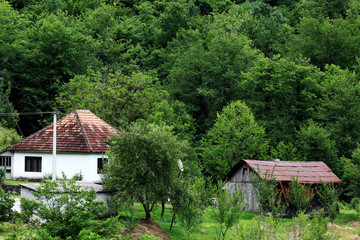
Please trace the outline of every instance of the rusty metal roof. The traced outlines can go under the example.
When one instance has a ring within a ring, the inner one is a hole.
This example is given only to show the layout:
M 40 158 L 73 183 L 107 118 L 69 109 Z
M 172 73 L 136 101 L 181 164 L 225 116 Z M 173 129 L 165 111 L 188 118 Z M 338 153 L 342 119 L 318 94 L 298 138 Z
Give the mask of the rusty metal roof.
M 331 170 L 324 162 L 320 161 L 304 162 L 306 161 L 281 161 L 277 159 L 271 161 L 251 160 L 243 159 L 232 169 L 228 175 L 232 175 L 239 169 L 243 166 L 246 165 L 258 172 L 261 177 L 264 177 L 267 171 L 271 172 L 274 168 L 273 175 L 277 182 L 287 182 L 291 181 L 291 176 L 298 176 L 299 183 L 309 183 L 309 184 L 325 182 L 326 183 L 341 183 L 341 181 Z
M 107 149 L 107 145 L 105 142 L 112 132 L 116 134 L 121 135 L 120 131 L 119 131 L 104 121 L 88 110 L 76 110 L 57 121 L 57 152 L 66 152 L 105 153 Z M 12 151 L 23 151 L 46 152 L 52 152 L 53 140 L 53 123 L 17 143 L 10 146 L 5 150 Z

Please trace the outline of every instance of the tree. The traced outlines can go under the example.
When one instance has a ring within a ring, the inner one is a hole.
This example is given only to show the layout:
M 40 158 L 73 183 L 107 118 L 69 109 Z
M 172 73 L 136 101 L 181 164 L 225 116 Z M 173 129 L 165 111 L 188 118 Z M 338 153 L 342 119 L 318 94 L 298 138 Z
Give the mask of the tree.
M 306 161 L 317 161 L 321 160 L 327 164 L 329 168 L 338 173 L 340 172 L 335 142 L 331 139 L 330 134 L 328 131 L 312 121 L 309 121 L 307 125 L 303 125 L 300 129 L 297 134 L 297 144 L 301 160 Z
M 69 83 L 64 85 L 63 90 L 57 100 L 61 109 L 66 112 L 70 112 L 74 109 L 88 109 L 101 118 L 113 126 L 119 128 L 125 128 L 130 122 L 135 121 L 140 118 L 146 119 L 151 113 L 153 108 L 162 102 L 167 97 L 167 92 L 162 89 L 155 77 L 138 72 L 134 72 L 127 76 L 120 71 L 105 73 L 96 72 L 89 70 L 86 75 L 78 75 L 71 79 Z
M 22 138 L 23 137 L 19 136 L 15 129 L 10 129 L 2 127 L 0 123 L 0 150 L 2 150 L 15 143 L 21 140 Z
M 264 58 L 259 58 L 252 68 L 242 75 L 242 80 L 239 82 L 241 90 L 238 97 L 243 100 L 247 106 L 251 108 L 259 124 L 263 125 L 266 130 L 267 136 L 275 146 L 281 141 L 288 142 L 294 142 L 296 130 L 309 119 L 314 117 L 314 110 L 319 102 L 318 98 L 322 89 L 320 84 L 323 74 L 315 67 L 305 61 L 294 62 L 287 58 L 281 58 L 281 56 L 276 56 L 272 59 Z
M 104 166 L 104 184 L 109 189 L 115 189 L 117 197 L 124 197 L 129 198 L 133 197 L 143 205 L 146 216 L 146 219 L 150 219 L 154 204 L 161 201 L 168 196 L 173 183 L 178 175 L 180 171 L 178 164 L 179 159 L 185 158 L 186 143 L 180 140 L 172 133 L 170 128 L 164 125 L 158 126 L 154 124 L 132 123 L 125 132 L 123 132 L 122 137 L 113 136 L 108 154 L 109 158 L 109 164 Z
M 92 66 L 99 67 L 100 63 L 94 55 L 94 41 L 90 38 L 78 31 L 77 26 L 74 21 L 63 13 L 56 14 L 51 14 L 41 19 L 27 28 L 25 36 L 14 43 L 16 47 L 17 58 L 12 61 L 10 70 L 11 74 L 12 91 L 10 98 L 14 105 L 15 109 L 21 112 L 40 112 L 52 110 L 55 102 L 55 98 L 64 84 L 76 75 L 85 73 L 87 68 Z M 39 128 L 38 118 L 31 117 L 21 118 L 19 124 L 21 127 L 25 125 L 26 136 Z
M 339 66 L 331 65 L 326 68 L 324 80 L 321 84 L 323 89 L 322 92 L 319 105 L 317 108 L 316 121 L 324 123 L 323 126 L 330 134 L 331 139 L 335 141 L 335 146 L 338 151 L 338 156 L 343 156 L 350 159 L 353 152 L 357 147 L 360 137 L 360 127 L 358 123 L 358 117 L 360 113 L 360 107 L 358 103 L 360 100 L 360 84 L 357 76 L 354 72 L 347 70 L 342 70 Z
M 215 180 L 222 180 L 232 167 L 242 159 L 265 159 L 268 153 L 268 142 L 265 137 L 265 132 L 263 128 L 257 124 L 251 111 L 242 101 L 237 101 L 231 103 L 223 109 L 223 110 L 218 116 L 212 129 L 209 130 L 202 141 L 202 159 L 205 172 Z
M 211 127 L 216 117 L 216 113 L 231 101 L 238 99 L 238 83 L 241 72 L 247 70 L 252 64 L 257 57 L 257 51 L 251 48 L 251 43 L 247 37 L 237 31 L 236 27 L 231 24 L 225 23 L 217 19 L 205 29 L 203 34 L 196 30 L 192 30 L 186 31 L 186 34 L 179 34 L 179 36 L 190 38 L 183 41 L 175 41 L 180 44 L 185 44 L 186 49 L 182 49 L 172 55 L 175 59 L 168 76 L 166 80 L 166 86 L 172 98 L 185 103 L 188 111 L 196 121 L 198 132 L 202 134 Z
M 318 17 L 318 18 L 306 16 L 306 17 L 301 18 L 300 22 L 297 27 L 298 34 L 293 37 L 291 41 L 289 41 L 290 54 L 296 57 L 300 55 L 304 57 L 309 58 L 311 63 L 324 70 L 327 64 L 334 64 L 339 66 L 344 69 L 348 68 L 352 69 L 356 63 L 356 57 L 360 53 L 359 36 L 359 29 L 358 24 L 344 19 L 331 19 Z

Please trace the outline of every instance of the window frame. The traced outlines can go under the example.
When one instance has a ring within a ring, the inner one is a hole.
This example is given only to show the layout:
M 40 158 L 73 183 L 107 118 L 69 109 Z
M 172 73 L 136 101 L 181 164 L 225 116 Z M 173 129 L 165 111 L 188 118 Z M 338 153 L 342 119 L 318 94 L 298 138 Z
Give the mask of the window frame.
M 24 171 L 27 172 L 42 172 L 42 157 L 34 156 L 25 156 L 24 167 Z
M 101 158 L 97 158 L 97 174 L 102 174 L 102 172 L 104 168 L 104 164 L 107 164 L 108 162 L 108 158 L 102 157 Z

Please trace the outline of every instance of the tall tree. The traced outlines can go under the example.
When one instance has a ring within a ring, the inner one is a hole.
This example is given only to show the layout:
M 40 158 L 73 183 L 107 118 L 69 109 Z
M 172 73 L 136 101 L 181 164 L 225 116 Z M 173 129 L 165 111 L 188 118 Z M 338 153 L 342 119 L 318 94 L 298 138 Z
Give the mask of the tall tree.
M 314 111 L 319 102 L 318 99 L 321 93 L 321 83 L 323 74 L 315 67 L 303 60 L 298 63 L 294 62 L 289 59 L 276 56 L 274 59 L 260 58 L 248 72 L 244 73 L 242 81 L 239 83 L 241 88 L 240 97 L 252 110 L 258 122 L 264 126 L 268 137 L 270 138 L 273 145 L 277 145 L 281 141 L 293 143 L 295 132 L 306 120 L 314 117 Z
M 327 164 L 329 168 L 333 170 L 336 173 L 340 173 L 340 166 L 338 160 L 337 154 L 337 150 L 335 145 L 335 141 L 331 139 L 330 134 L 328 131 L 312 121 L 309 121 L 307 125 L 303 125 L 297 133 L 297 144 L 300 155 L 302 160 L 307 161 L 322 161 Z
M 151 213 L 155 203 L 159 202 L 169 195 L 172 184 L 177 177 L 180 171 L 178 161 L 185 157 L 186 143 L 181 141 L 172 133 L 170 128 L 164 125 L 160 126 L 153 124 L 146 124 L 134 123 L 129 126 L 127 131 L 123 132 L 122 137 L 113 137 L 108 155 L 110 160 L 108 165 L 104 167 L 104 183 L 107 188 L 115 190 L 118 197 L 134 197 L 143 205 L 147 220 L 151 218 Z
M 115 127 L 124 128 L 131 122 L 141 118 L 146 119 L 151 113 L 153 108 L 166 99 L 167 92 L 162 89 L 156 78 L 139 72 L 135 72 L 129 75 L 126 75 L 118 71 L 113 73 L 102 73 L 89 70 L 86 75 L 76 75 L 69 83 L 65 84 L 63 90 L 57 99 L 60 108 L 66 112 L 70 112 L 74 109 L 88 109 Z
M 359 104 L 360 98 L 360 85 L 358 78 L 354 72 L 347 70 L 343 70 L 337 66 L 331 65 L 326 68 L 324 81 L 321 84 L 323 88 L 322 94 L 316 117 L 317 121 L 324 123 L 324 128 L 326 128 L 331 135 L 331 139 L 335 140 L 336 146 L 339 152 L 339 156 L 344 156 L 347 158 L 351 158 L 352 152 L 357 148 L 357 144 L 360 140 L 360 126 L 358 123 L 358 117 L 360 113 L 360 108 Z
M 207 133 L 203 140 L 202 145 L 203 146 L 202 157 L 204 167 L 204 171 L 215 180 L 222 180 L 232 167 L 242 159 L 266 159 L 268 152 L 268 142 L 265 137 L 265 130 L 257 124 L 251 111 L 242 101 L 237 101 L 231 103 L 223 109 L 223 110 L 218 116 L 213 127 Z
M 170 93 L 172 97 L 185 103 L 189 112 L 197 121 L 197 128 L 201 134 L 211 127 L 216 117 L 216 113 L 231 101 L 237 99 L 238 87 L 237 83 L 241 72 L 246 70 L 256 58 L 256 50 L 251 49 L 250 42 L 246 36 L 240 34 L 231 26 L 225 29 L 223 25 L 214 23 L 208 30 L 204 39 L 195 32 L 192 34 L 194 41 L 187 50 L 179 53 L 168 77 L 167 84 Z

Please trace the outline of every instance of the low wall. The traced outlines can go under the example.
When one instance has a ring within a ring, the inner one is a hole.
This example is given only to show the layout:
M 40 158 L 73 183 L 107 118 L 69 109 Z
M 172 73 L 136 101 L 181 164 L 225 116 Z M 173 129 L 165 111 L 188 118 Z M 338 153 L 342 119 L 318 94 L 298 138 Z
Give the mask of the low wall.
M 2 189 L 6 192 L 10 192 L 14 194 L 16 194 L 14 193 L 20 194 L 21 188 L 19 185 L 4 185 L 2 184 L 0 185 Z

